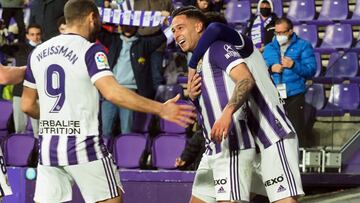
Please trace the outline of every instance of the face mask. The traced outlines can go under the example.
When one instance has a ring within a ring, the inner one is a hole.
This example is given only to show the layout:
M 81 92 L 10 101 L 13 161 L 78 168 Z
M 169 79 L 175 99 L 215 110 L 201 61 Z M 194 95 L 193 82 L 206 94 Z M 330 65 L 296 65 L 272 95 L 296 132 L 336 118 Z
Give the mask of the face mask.
M 34 47 L 38 45 L 40 43 L 37 43 L 33 41 L 29 40 L 29 44 Z
M 260 14 L 265 17 L 266 17 L 270 16 L 271 12 L 271 8 L 260 8 Z
M 285 45 L 283 44 L 287 43 L 288 39 L 288 36 L 284 35 L 276 35 L 276 38 L 278 42 L 280 45 Z

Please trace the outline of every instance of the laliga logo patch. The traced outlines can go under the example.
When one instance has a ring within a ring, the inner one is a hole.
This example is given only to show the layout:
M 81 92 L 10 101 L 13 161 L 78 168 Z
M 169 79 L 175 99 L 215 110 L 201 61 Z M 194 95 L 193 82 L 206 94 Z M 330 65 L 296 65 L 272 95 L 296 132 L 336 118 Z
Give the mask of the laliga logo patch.
M 104 54 L 106 53 L 101 52 L 97 52 L 95 55 L 95 61 L 97 66 L 99 70 L 105 69 L 109 69 L 109 67 L 106 55 Z

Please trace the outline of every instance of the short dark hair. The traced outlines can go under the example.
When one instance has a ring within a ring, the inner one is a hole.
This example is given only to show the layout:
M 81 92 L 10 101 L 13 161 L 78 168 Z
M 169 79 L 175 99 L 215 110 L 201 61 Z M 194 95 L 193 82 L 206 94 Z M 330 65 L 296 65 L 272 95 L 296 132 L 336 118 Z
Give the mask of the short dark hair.
M 42 29 L 41 25 L 34 23 L 30 23 L 32 24 L 29 24 L 26 30 L 26 33 L 28 33 L 31 28 L 35 28 L 40 30 L 42 33 Z
M 82 20 L 92 12 L 99 14 L 98 13 L 98 9 L 94 1 L 90 0 L 70 0 L 65 4 L 64 9 L 64 15 L 66 23 L 66 24 L 70 24 L 76 21 Z
M 275 21 L 275 25 L 281 24 L 282 23 L 286 23 L 288 27 L 288 30 L 293 29 L 293 24 L 291 20 L 285 17 L 282 17 L 280 18 Z
M 57 27 L 59 28 L 62 24 L 66 24 L 65 17 L 64 16 L 60 16 L 62 17 L 58 18 L 57 23 Z
M 205 15 L 207 18 L 207 20 L 209 24 L 215 22 L 226 24 L 228 24 L 227 20 L 226 19 L 223 15 L 218 12 L 212 11 L 214 12 L 206 12 Z
M 204 13 L 197 8 L 193 6 L 185 6 L 177 9 L 172 12 L 171 17 L 173 18 L 180 15 L 184 15 L 189 18 L 196 19 L 202 22 L 205 28 L 208 23 L 208 20 Z

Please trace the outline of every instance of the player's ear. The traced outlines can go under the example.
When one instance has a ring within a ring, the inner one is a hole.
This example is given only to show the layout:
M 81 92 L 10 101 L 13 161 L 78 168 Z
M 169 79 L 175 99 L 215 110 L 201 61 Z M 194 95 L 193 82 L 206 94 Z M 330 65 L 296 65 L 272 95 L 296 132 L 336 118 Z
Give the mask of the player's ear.
M 92 12 L 90 12 L 86 18 L 87 18 L 87 21 L 88 19 L 90 23 L 94 23 L 95 22 L 97 18 L 96 13 Z
M 198 33 L 202 32 L 204 28 L 204 24 L 201 22 L 199 21 L 195 23 L 195 31 Z

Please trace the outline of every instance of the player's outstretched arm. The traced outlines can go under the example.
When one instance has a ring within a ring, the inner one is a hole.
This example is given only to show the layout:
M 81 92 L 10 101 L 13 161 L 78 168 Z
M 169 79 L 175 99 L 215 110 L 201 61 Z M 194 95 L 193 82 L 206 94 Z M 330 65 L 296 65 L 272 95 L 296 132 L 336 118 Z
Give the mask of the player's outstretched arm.
M 17 84 L 24 80 L 24 76 L 26 67 L 25 66 L 19 67 L 15 67 L 3 66 L 1 63 L 0 66 L 0 84 Z
M 37 91 L 38 90 L 27 87 L 24 86 L 24 87 L 21 99 L 21 107 L 22 111 L 31 117 L 37 119 L 39 119 L 40 115 L 40 110 L 39 105 L 37 101 L 38 96 Z
M 245 63 L 241 63 L 236 66 L 230 71 L 230 76 L 236 84 L 232 96 L 222 112 L 222 116 L 214 124 L 211 131 L 211 135 L 212 139 L 220 143 L 222 139 L 227 137 L 230 126 L 233 113 L 237 111 L 246 101 L 249 95 L 251 90 L 255 84 L 255 82 L 250 71 Z
M 119 106 L 133 110 L 148 113 L 159 115 L 162 118 L 178 124 L 184 127 L 186 127 L 194 122 L 196 115 L 193 111 L 195 107 L 188 105 L 179 105 L 175 103 L 180 97 L 178 95 L 164 103 L 160 103 L 156 101 L 151 100 L 141 96 L 133 92 L 118 84 L 113 76 L 106 76 L 99 79 L 95 82 L 95 85 L 100 92 L 105 98 L 107 100 Z

